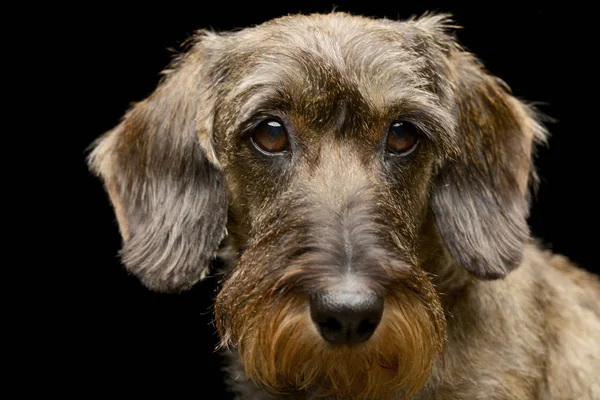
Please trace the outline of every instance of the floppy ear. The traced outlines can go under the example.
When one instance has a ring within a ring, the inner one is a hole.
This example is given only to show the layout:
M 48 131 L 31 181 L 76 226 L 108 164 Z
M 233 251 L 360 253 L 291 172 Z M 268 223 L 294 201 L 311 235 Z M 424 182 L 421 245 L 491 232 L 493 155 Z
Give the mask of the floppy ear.
M 508 89 L 502 82 L 486 73 L 475 57 L 455 46 L 448 54 L 448 68 L 452 87 L 457 125 L 457 137 L 460 153 L 457 158 L 450 160 L 440 168 L 434 187 L 432 199 L 432 208 L 441 236 L 457 264 L 479 277 L 490 279 L 502 278 L 521 263 L 524 244 L 530 238 L 527 221 L 529 206 L 528 186 L 530 178 L 535 177 L 532 167 L 533 142 L 544 140 L 546 132 L 536 120 L 533 110 L 509 94 Z
M 224 235 L 226 219 L 226 196 L 219 164 L 211 145 L 211 108 L 205 56 L 200 41 L 189 52 L 174 62 L 158 87 L 148 98 L 137 104 L 126 114 L 121 123 L 94 143 L 94 148 L 89 158 L 90 168 L 103 179 L 116 213 L 123 241 L 123 247 L 120 253 L 125 266 L 148 287 L 158 291 L 176 291 L 188 289 L 204 276 Z

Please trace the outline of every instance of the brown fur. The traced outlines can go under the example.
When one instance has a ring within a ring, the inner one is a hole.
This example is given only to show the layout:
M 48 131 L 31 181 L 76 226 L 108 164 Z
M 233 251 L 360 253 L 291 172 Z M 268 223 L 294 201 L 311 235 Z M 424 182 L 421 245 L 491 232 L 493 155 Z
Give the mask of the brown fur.
M 105 180 L 124 239 L 122 262 L 152 290 L 184 291 L 203 277 L 219 249 L 229 263 L 214 307 L 222 346 L 231 352 L 230 384 L 239 399 L 296 398 L 417 399 L 600 399 L 600 285 L 597 278 L 532 244 L 527 225 L 529 185 L 536 180 L 531 160 L 537 143 L 545 141 L 545 131 L 533 109 L 511 95 L 503 83 L 486 72 L 476 58 L 455 43 L 447 16 L 429 16 L 402 22 L 332 13 L 327 15 L 289 16 L 230 34 L 199 32 L 184 53 L 171 65 L 156 92 L 129 111 L 121 124 L 98 140 L 90 159 L 91 168 Z M 371 339 L 356 345 L 333 345 L 322 339 L 309 314 L 309 298 L 344 285 L 349 281 L 384 299 L 383 317 Z M 262 155 L 250 142 L 254 126 L 269 119 L 278 119 L 287 131 L 291 148 L 280 155 Z M 407 156 L 390 155 L 385 146 L 386 131 L 398 119 L 414 125 L 421 132 L 418 147 Z
M 248 261 L 270 262 L 268 259 L 255 257 L 251 252 L 246 252 L 240 259 L 241 267 L 229 277 L 217 299 L 215 312 L 223 346 L 227 347 L 238 342 L 238 353 L 249 377 L 274 392 L 284 392 L 289 389 L 308 390 L 321 395 L 334 393 L 361 398 L 385 398 L 400 390 L 408 396 L 418 391 L 429 377 L 435 354 L 442 350 L 445 325 L 438 297 L 426 276 L 421 272 L 414 276 L 399 273 L 390 268 L 386 273 L 399 275 L 393 278 L 397 285 L 386 299 L 387 311 L 379 329 L 368 345 L 356 348 L 336 347 L 324 343 L 310 319 L 306 296 L 290 296 L 290 292 L 300 283 L 309 280 L 305 274 L 311 269 L 300 261 L 301 267 L 273 281 L 263 276 L 251 291 L 240 294 L 240 289 L 253 285 L 237 275 L 237 271 L 261 271 L 260 266 L 246 265 Z M 318 270 L 310 273 L 318 274 L 322 272 Z

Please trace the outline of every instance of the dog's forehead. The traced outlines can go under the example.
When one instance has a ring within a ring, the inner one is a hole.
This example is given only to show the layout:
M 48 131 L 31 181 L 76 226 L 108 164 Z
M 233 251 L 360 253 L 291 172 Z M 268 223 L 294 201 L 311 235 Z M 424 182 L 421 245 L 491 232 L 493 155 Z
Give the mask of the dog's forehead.
M 297 106 L 301 106 L 304 100 L 317 108 L 327 109 L 345 99 L 357 99 L 363 107 L 381 110 L 398 99 L 410 99 L 430 105 L 436 102 L 433 85 L 433 77 L 438 76 L 432 56 L 434 45 L 432 38 L 437 32 L 423 20 L 420 24 L 414 21 L 401 22 L 335 13 L 334 14 L 284 17 L 236 33 L 228 37 L 229 50 L 223 52 L 220 70 L 227 71 L 232 82 L 226 95 L 227 101 L 240 103 L 238 118 L 243 120 L 253 113 L 263 102 L 275 99 L 283 101 L 287 98 Z M 237 68 L 226 68 L 233 65 Z
M 354 46 L 359 53 L 364 54 L 370 49 L 372 53 L 377 53 L 379 49 L 384 49 L 387 45 L 417 52 L 424 42 L 429 41 L 436 35 L 442 35 L 447 26 L 446 16 L 441 16 L 437 18 L 428 17 L 403 21 L 394 21 L 382 18 L 378 19 L 351 15 L 343 13 L 296 15 L 283 17 L 266 22 L 260 25 L 237 32 L 236 36 L 242 46 L 254 44 L 258 46 L 262 52 L 269 45 L 303 48 L 328 53 L 333 57 L 338 57 L 340 51 L 351 54 Z

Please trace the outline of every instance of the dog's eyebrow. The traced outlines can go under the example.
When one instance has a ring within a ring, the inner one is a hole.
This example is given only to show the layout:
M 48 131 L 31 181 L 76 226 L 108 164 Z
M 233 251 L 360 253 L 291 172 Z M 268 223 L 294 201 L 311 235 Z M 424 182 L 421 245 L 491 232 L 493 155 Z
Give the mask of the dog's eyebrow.
M 260 111 L 274 109 L 277 102 L 281 107 L 282 100 L 288 96 L 285 92 L 291 78 L 287 72 L 282 69 L 278 68 L 270 62 L 265 62 L 254 67 L 253 71 L 242 78 L 231 92 L 226 95 L 225 102 L 232 103 L 239 103 L 240 107 L 234 122 L 235 126 L 239 126 Z
M 242 126 L 250 120 L 253 116 L 262 112 L 267 112 L 277 110 L 283 108 L 284 98 L 287 97 L 284 91 L 281 87 L 256 85 L 258 87 L 251 87 L 244 93 L 240 93 L 238 96 L 242 99 L 240 103 L 241 105 L 238 113 L 235 119 L 234 123 L 236 127 Z
M 439 106 L 437 97 L 430 93 L 424 91 L 412 89 L 406 89 L 404 92 L 396 93 L 394 97 L 389 98 L 384 111 L 390 121 L 394 119 L 399 120 L 406 120 L 413 123 L 422 130 L 426 137 L 438 145 L 448 148 L 456 148 L 456 122 L 449 109 Z

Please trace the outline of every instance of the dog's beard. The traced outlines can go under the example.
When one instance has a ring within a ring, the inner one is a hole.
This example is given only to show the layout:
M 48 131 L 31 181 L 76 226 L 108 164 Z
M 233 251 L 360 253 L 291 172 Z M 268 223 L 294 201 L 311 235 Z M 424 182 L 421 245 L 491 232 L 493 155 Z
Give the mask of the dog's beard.
M 380 324 L 371 338 L 366 342 L 351 346 L 330 344 L 321 338 L 310 317 L 308 295 L 294 295 L 281 289 L 282 278 L 272 282 L 270 288 L 265 288 L 265 277 L 257 277 L 251 289 L 240 295 L 239 282 L 250 283 L 251 278 L 239 269 L 232 274 L 217 297 L 215 308 L 217 325 L 221 338 L 221 347 L 236 347 L 247 376 L 260 386 L 275 393 L 306 391 L 316 396 L 361 399 L 383 399 L 409 397 L 419 391 L 429 378 L 435 358 L 442 349 L 445 331 L 445 321 L 438 296 L 424 272 L 415 267 L 408 272 L 387 271 L 391 279 L 386 291 L 384 312 Z M 291 273 L 292 280 L 298 285 L 297 274 Z

